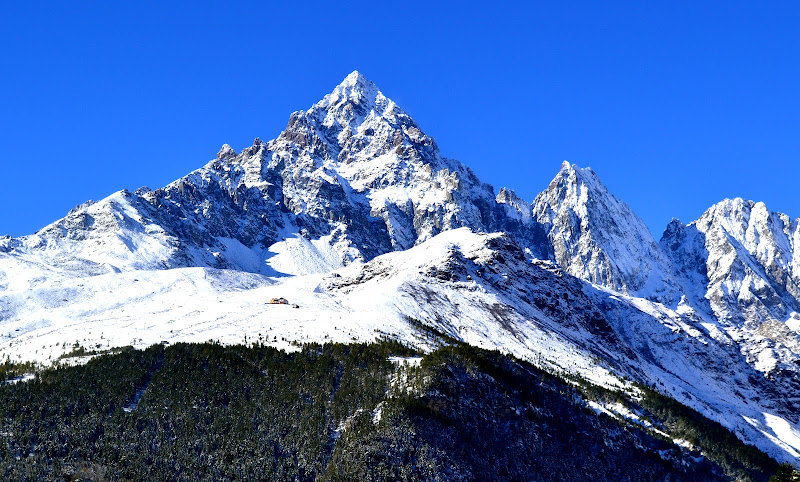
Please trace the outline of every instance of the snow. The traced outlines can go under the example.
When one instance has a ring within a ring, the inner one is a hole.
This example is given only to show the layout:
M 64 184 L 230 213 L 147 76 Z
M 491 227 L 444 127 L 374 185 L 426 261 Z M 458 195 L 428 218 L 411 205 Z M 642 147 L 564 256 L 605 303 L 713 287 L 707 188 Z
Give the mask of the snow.
M 291 275 L 304 275 L 330 272 L 342 266 L 342 256 L 330 242 L 330 236 L 315 240 L 309 240 L 297 234 L 271 245 L 268 249 L 266 260 L 266 264 L 276 272 Z
M 372 414 L 372 421 L 374 425 L 377 425 L 380 421 L 382 417 L 382 411 L 384 403 L 385 402 L 380 402 L 374 410 Z
M 111 272 L 90 276 L 74 277 L 68 273 L 41 271 L 36 282 L 0 291 L 0 351 L 14 360 L 34 360 L 51 364 L 77 344 L 99 350 L 128 345 L 141 348 L 161 342 L 216 340 L 226 344 L 260 342 L 290 350 L 298 349 L 296 343 L 369 341 L 389 335 L 426 351 L 436 346 L 407 321 L 417 319 L 467 343 L 511 353 L 551 372 L 573 374 L 608 388 L 629 390 L 628 384 L 594 352 L 600 342 L 591 335 L 547 320 L 535 307 L 528 308 L 502 286 L 533 267 L 525 262 L 492 265 L 494 252 L 487 244 L 502 235 L 477 234 L 463 228 L 447 231 L 408 250 L 384 255 L 366 263 L 356 263 L 325 273 L 317 273 L 333 255 L 317 248 L 313 240 L 294 238 L 275 247 L 277 257 L 294 249 L 294 271 L 308 274 L 276 276 L 213 268 L 184 268 Z M 633 346 L 646 342 L 653 364 L 642 360 L 638 369 L 652 381 L 663 383 L 671 395 L 732 427 L 740 427 L 731 413 L 761 419 L 760 406 L 751 401 L 755 394 L 724 373 L 730 363 L 715 342 L 693 326 L 687 306 L 676 312 L 660 304 L 584 283 L 583 292 L 605 308 L 614 329 Z M 473 260 L 479 264 L 464 273 L 470 277 L 444 282 L 423 273 L 439 273 L 455 259 Z M 761 434 L 777 446 L 791 445 L 792 424 L 788 430 L 768 428 L 762 423 L 745 431 L 753 441 Z M 300 307 L 267 304 L 273 297 L 284 297 Z M 636 415 L 613 406 L 609 410 L 634 421 Z M 418 357 L 391 361 L 413 365 L 420 362 Z M 228 245 L 229 257 L 240 247 L 233 241 Z M 287 265 L 273 264 L 274 268 L 288 271 Z M 736 393 L 745 389 L 744 402 Z M 497 273 L 491 273 L 485 266 L 495 266 Z M 22 267 L 32 277 L 32 266 Z M 551 273 L 551 283 L 560 278 Z
M 26 374 L 21 376 L 6 380 L 1 383 L 6 384 L 15 384 L 21 382 L 26 382 L 35 379 L 35 374 Z
M 230 263 L 248 272 L 260 272 L 262 269 L 261 255 L 255 250 L 247 247 L 235 238 L 219 237 L 217 239 L 225 249 L 222 253 L 215 253 L 219 256 L 223 256 Z
M 604 406 L 594 401 L 590 400 L 586 402 L 588 406 L 598 413 L 602 413 L 607 415 L 613 418 L 617 418 L 614 412 L 608 409 Z
M 665 437 L 669 438 L 668 434 L 654 427 L 652 423 L 647 420 L 642 418 L 639 413 L 635 413 L 622 403 L 615 403 L 603 404 L 587 399 L 586 404 L 596 412 L 605 414 L 613 418 L 625 420 L 631 423 L 639 426 Z M 682 445 L 678 440 L 673 441 L 678 445 Z
M 787 327 L 791 330 L 799 334 L 800 334 L 800 319 L 797 313 L 793 312 L 790 317 L 786 322 Z
M 771 348 L 767 348 L 757 354 L 757 360 L 754 366 L 758 370 L 765 373 L 768 373 L 775 369 L 779 361 L 776 359 L 775 352 Z
M 548 319 L 537 308 L 525 304 L 514 288 L 530 269 L 544 277 L 540 284 L 567 282 L 554 268 L 542 269 L 526 260 L 494 262 L 495 251 L 488 247 L 501 234 L 481 234 L 462 228 L 446 231 L 406 251 L 385 254 L 367 262 L 340 266 L 330 240 L 289 237 L 269 248 L 268 265 L 283 276 L 202 267 L 101 272 L 94 275 L 59 270 L 28 258 L 0 253 L 5 286 L 0 293 L 0 351 L 14 360 L 35 360 L 50 364 L 72 349 L 75 343 L 97 351 L 127 345 L 143 348 L 156 343 L 219 341 L 226 344 L 260 342 L 293 351 L 303 342 L 365 342 L 389 335 L 426 351 L 436 346 L 408 321 L 411 317 L 475 346 L 501 350 L 527 360 L 551 372 L 576 375 L 607 388 L 629 390 L 629 384 L 594 351 L 603 345 L 593 335 Z M 721 347 L 692 321 L 693 310 L 686 304 L 675 310 L 654 302 L 583 283 L 583 293 L 604 309 L 613 329 L 633 347 L 646 344 L 645 352 L 653 361 L 640 360 L 637 370 L 654 383 L 662 383 L 671 395 L 756 441 L 763 437 L 789 457 L 793 453 L 782 447 L 796 447 L 796 425 L 782 417 L 751 426 L 741 416 L 761 421 L 764 411 L 735 375 L 728 375 L 730 360 Z M 245 249 L 237 240 L 225 240 L 226 254 L 241 265 L 259 260 L 258 252 Z M 449 282 L 435 277 L 455 261 L 468 270 Z M 605 409 L 635 422 L 639 416 L 616 406 Z M 267 304 L 273 297 L 284 297 L 300 307 Z M 397 364 L 418 364 L 419 357 L 391 359 Z
M 415 357 L 417 356 L 408 357 L 392 356 L 388 358 L 390 362 L 400 365 L 410 366 L 414 367 L 419 366 L 422 360 L 422 357 Z
M 800 456 L 800 430 L 781 417 L 768 413 L 763 413 L 765 422 L 774 435 L 774 439 L 787 453 L 796 458 Z
M 590 168 L 580 168 L 564 160 L 561 170 L 545 191 L 539 194 L 533 202 L 533 217 L 544 226 L 552 243 L 557 263 L 572 275 L 612 289 L 637 296 L 668 301 L 672 301 L 677 298 L 677 286 L 669 271 L 663 268 L 669 264 L 644 223 L 626 204 L 613 196 Z
M 510 333 L 497 323 L 488 321 L 485 309 L 503 302 L 497 295 L 477 289 L 460 289 L 437 283 L 426 287 L 446 304 L 428 305 L 414 295 L 420 272 L 433 260 L 446 258 L 454 249 L 485 256 L 489 254 L 483 247 L 485 236 L 477 236 L 462 228 L 444 233 L 433 240 L 403 253 L 391 253 L 374 261 L 371 265 L 396 272 L 358 283 L 349 293 L 326 288 L 327 281 L 360 276 L 365 265 L 355 264 L 338 270 L 339 279 L 318 274 L 277 277 L 208 268 L 187 268 L 113 273 L 81 278 L 53 278 L 31 290 L 7 290 L 0 295 L 0 307 L 14 307 L 14 315 L 0 323 L 0 350 L 14 359 L 52 362 L 71 349 L 75 341 L 86 348 L 101 349 L 128 345 L 142 347 L 161 342 L 218 340 L 227 343 L 262 340 L 280 347 L 291 347 L 291 342 L 324 341 L 348 342 L 373 340 L 383 333 L 389 333 L 423 347 L 429 346 L 416 337 L 414 328 L 407 323 L 408 316 L 435 323 L 448 305 L 459 323 L 454 334 L 466 341 L 489 348 L 502 346 L 510 352 L 560 370 L 576 370 L 598 383 L 616 384 L 609 371 L 589 361 L 589 355 L 561 336 L 533 326 L 518 334 Z M 266 304 L 272 297 L 285 297 L 301 307 Z M 520 315 L 511 315 L 520 326 L 529 325 Z M 306 248 L 314 245 L 306 241 L 301 245 Z M 410 358 L 406 363 L 419 363 Z

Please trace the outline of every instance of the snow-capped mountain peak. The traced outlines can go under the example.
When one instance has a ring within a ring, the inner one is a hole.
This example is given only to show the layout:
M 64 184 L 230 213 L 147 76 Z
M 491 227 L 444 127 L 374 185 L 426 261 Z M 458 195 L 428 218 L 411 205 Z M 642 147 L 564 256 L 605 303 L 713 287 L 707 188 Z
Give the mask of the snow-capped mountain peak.
M 546 189 L 534 200 L 533 217 L 543 225 L 553 246 L 555 261 L 573 275 L 615 290 L 670 303 L 675 301 L 678 292 L 667 261 L 643 221 L 631 210 L 629 206 L 612 195 L 592 169 L 579 167 L 564 160 L 560 171 Z
M 238 155 L 231 146 L 226 143 L 221 148 L 217 154 L 216 159 L 222 161 L 229 160 L 234 158 Z
M 714 316 L 725 325 L 757 327 L 759 323 L 773 319 L 785 320 L 800 309 L 800 227 L 785 214 L 770 212 L 764 203 L 735 198 L 724 200 L 711 207 L 697 220 L 684 227 L 678 222 L 671 223 L 661 240 L 661 245 L 669 254 L 675 267 L 687 278 L 693 278 L 701 299 L 707 299 Z
M 414 124 L 412 120 L 392 101 L 383 95 L 376 85 L 356 70 L 349 75 L 331 92 L 305 112 L 305 116 L 328 129 L 333 129 L 339 136 L 338 140 L 343 143 L 352 135 L 380 129 L 380 124 Z
M 315 105 L 316 108 L 327 108 L 347 103 L 369 107 L 374 106 L 378 96 L 382 95 L 375 84 L 371 81 L 367 79 L 358 71 L 353 71 L 329 94 L 324 97 L 320 102 Z
M 427 147 L 429 152 L 424 156 L 429 163 L 439 153 L 432 139 L 424 134 L 410 117 L 392 101 L 382 94 L 375 84 L 356 71 L 352 73 L 328 95 L 307 110 L 293 113 L 290 118 L 286 129 L 270 148 L 277 151 L 294 148 L 311 149 L 310 156 L 345 163 L 377 157 L 394 151 L 401 157 L 419 153 L 420 149 L 409 149 L 409 143 L 415 147 Z

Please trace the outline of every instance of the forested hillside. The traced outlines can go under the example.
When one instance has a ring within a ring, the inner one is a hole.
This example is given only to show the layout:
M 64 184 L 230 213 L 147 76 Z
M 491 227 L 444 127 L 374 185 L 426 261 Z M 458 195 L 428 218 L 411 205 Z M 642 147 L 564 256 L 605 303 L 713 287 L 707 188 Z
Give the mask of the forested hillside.
M 514 358 L 460 344 L 446 344 L 424 357 L 394 341 L 371 344 L 306 345 L 293 354 L 259 345 L 178 344 L 97 356 L 84 365 L 43 370 L 31 380 L 0 385 L 0 477 L 4 480 L 579 480 L 765 480 L 779 468 L 773 460 L 743 444 L 723 428 L 687 408 L 646 388 L 638 404 L 622 395 L 575 380 L 567 382 Z M 599 414 L 586 403 L 589 399 L 600 405 L 612 403 L 624 404 L 649 421 L 650 428 Z M 690 441 L 693 449 L 680 448 L 658 432 Z

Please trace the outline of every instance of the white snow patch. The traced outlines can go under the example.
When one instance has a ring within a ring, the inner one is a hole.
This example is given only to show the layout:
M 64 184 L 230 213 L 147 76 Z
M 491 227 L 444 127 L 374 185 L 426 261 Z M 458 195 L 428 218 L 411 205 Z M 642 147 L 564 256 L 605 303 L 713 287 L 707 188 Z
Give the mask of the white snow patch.
M 800 334 L 800 314 L 793 312 L 786 322 L 787 327 L 791 330 L 799 334 Z
M 399 365 L 414 366 L 419 366 L 423 358 L 415 356 L 409 357 L 391 356 L 387 359 L 391 362 Z
M 768 413 L 764 413 L 765 423 L 771 430 L 777 443 L 788 453 L 794 457 L 800 457 L 800 430 L 781 417 Z M 772 437 L 769 433 L 767 436 Z
M 380 402 L 372 413 L 372 421 L 374 425 L 377 425 L 380 421 L 382 417 L 382 411 L 384 403 L 385 402 Z
M 329 242 L 329 236 L 316 240 L 309 240 L 299 235 L 295 235 L 271 245 L 268 249 L 266 264 L 279 273 L 290 275 L 303 275 L 325 273 L 342 267 L 342 257 Z
M 754 366 L 758 370 L 764 373 L 768 373 L 775 369 L 779 361 L 776 358 L 774 350 L 771 348 L 766 348 L 758 353 L 756 362 Z
M 1 383 L 6 384 L 15 384 L 21 382 L 26 382 L 34 379 L 35 378 L 35 374 L 26 374 L 21 376 L 6 380 Z

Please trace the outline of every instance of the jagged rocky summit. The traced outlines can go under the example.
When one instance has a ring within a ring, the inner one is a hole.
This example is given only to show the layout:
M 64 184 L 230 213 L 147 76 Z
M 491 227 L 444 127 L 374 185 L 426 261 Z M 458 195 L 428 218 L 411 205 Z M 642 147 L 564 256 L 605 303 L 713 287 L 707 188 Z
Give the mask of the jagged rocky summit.
M 673 220 L 658 243 L 630 207 L 610 194 L 595 172 L 565 162 L 551 184 L 530 203 L 505 187 L 496 192 L 459 161 L 447 158 L 412 118 L 356 71 L 307 111 L 293 112 L 285 130 L 273 141 L 258 140 L 238 153 L 226 143 L 208 164 L 162 188 L 118 192 L 100 201 L 78 206 L 65 217 L 29 236 L 0 240 L 0 347 L 21 357 L 55 358 L 60 353 L 32 347 L 78 333 L 101 343 L 146 344 L 146 340 L 206 340 L 210 334 L 230 341 L 272 330 L 288 340 L 368 339 L 384 332 L 413 344 L 422 343 L 409 318 L 431 324 L 449 335 L 479 346 L 498 348 L 557 370 L 574 371 L 596 380 L 626 377 L 655 386 L 728 426 L 741 438 L 792 462 L 800 455 L 800 369 L 800 231 L 798 223 L 757 203 L 738 199 L 722 201 L 688 226 Z M 263 299 L 275 295 L 304 300 L 299 311 L 262 313 Z

